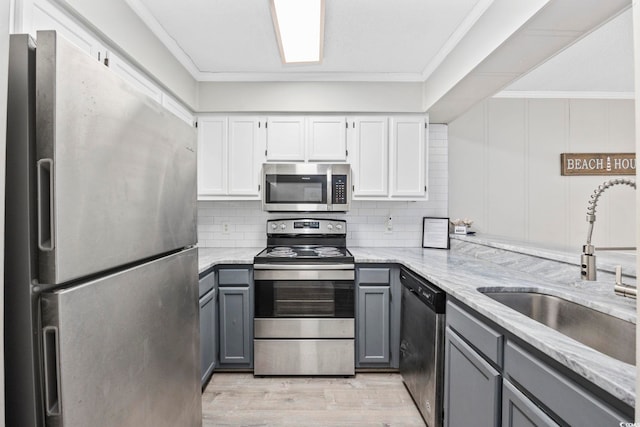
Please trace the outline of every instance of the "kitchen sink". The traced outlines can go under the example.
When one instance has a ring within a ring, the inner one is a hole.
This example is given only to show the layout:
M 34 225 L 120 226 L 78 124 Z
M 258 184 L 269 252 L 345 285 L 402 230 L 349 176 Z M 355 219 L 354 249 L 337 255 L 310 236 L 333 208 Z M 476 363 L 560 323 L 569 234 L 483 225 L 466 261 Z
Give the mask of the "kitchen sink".
M 555 296 L 536 292 L 518 291 L 504 291 L 500 292 L 480 291 L 485 295 L 555 330 L 600 352 L 626 363 L 635 365 L 635 324 L 601 312 L 580 304 Z

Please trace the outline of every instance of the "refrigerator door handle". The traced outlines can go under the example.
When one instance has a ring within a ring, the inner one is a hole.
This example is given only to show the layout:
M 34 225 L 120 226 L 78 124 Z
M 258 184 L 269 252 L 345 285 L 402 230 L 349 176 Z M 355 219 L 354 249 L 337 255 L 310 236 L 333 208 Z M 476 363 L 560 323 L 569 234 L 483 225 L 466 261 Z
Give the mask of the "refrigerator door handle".
M 61 414 L 60 401 L 59 355 L 58 340 L 58 328 L 53 326 L 48 326 L 43 329 L 44 374 L 45 386 L 45 403 L 47 416 L 58 416 Z
M 37 195 L 38 233 L 38 246 L 41 251 L 52 251 L 54 248 L 54 194 L 53 159 L 44 158 L 37 161 Z

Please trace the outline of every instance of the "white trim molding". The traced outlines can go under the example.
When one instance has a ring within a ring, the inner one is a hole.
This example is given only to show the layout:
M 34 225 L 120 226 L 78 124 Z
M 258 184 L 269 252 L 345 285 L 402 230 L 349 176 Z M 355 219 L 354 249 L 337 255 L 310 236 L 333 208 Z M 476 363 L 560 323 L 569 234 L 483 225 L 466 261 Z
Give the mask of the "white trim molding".
M 505 90 L 493 95 L 493 98 L 522 98 L 545 99 L 613 99 L 617 100 L 622 99 L 635 99 L 635 92 L 620 92 L 598 91 L 513 91 Z

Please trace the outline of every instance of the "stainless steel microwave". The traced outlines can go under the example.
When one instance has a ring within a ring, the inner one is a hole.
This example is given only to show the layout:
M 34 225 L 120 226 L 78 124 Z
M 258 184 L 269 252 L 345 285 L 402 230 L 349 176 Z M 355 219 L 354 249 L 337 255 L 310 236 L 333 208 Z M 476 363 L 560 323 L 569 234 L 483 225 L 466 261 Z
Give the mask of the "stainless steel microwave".
M 263 210 L 271 211 L 310 212 L 333 211 L 344 212 L 349 210 L 351 195 L 351 169 L 349 164 L 303 163 L 298 164 L 290 163 L 264 163 L 263 167 L 262 182 L 262 200 Z

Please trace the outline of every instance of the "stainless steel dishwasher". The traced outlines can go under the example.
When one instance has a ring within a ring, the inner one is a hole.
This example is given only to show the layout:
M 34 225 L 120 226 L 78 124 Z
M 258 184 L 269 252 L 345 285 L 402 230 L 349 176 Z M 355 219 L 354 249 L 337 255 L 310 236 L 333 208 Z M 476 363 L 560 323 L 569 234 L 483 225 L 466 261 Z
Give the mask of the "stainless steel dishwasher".
M 401 375 L 406 386 L 428 426 L 433 427 L 442 426 L 443 420 L 444 337 L 445 316 L 445 292 L 424 279 L 401 267 L 400 276 L 402 286 L 402 304 L 400 358 L 399 365 Z

